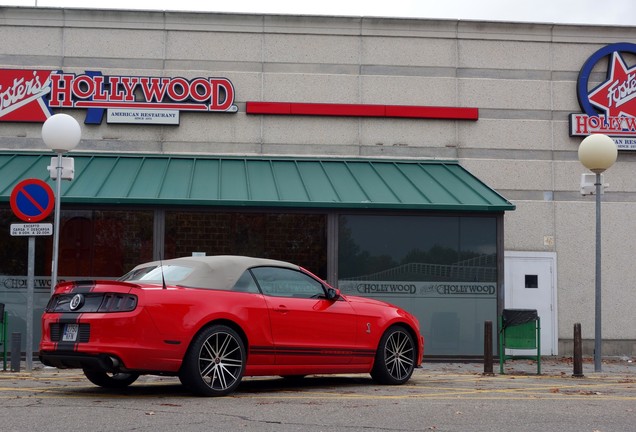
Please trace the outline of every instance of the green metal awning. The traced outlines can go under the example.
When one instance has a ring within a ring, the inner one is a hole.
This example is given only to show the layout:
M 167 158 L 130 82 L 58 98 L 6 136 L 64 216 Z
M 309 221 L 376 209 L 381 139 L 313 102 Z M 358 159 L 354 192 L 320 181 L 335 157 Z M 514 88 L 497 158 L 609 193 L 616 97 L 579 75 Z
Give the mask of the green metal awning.
M 75 180 L 62 182 L 62 198 L 65 203 L 106 204 L 241 206 L 395 209 L 496 212 L 514 210 L 515 206 L 463 168 L 457 161 L 317 158 L 153 155 L 122 155 L 73 153 L 75 168 Z M 38 178 L 48 182 L 55 188 L 47 170 L 54 153 L 14 153 L 0 152 L 0 202 L 8 202 L 13 188 L 20 181 L 29 178 Z

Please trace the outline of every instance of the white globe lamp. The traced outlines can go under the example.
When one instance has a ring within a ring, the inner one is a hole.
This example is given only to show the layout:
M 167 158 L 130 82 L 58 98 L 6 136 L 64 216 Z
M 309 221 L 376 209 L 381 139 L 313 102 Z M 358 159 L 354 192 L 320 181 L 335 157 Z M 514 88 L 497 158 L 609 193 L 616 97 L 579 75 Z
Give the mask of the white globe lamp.
M 579 146 L 578 157 L 581 163 L 591 171 L 595 173 L 596 215 L 596 230 L 595 235 L 596 239 L 595 258 L 595 332 L 594 355 L 594 364 L 595 372 L 602 372 L 602 345 L 601 280 L 601 207 L 602 180 L 601 174 L 615 163 L 618 153 L 617 147 L 613 140 L 608 136 L 601 134 L 592 134 L 584 139 Z
M 53 294 L 58 278 L 58 263 L 60 224 L 61 181 L 62 180 L 63 164 L 62 154 L 74 149 L 79 144 L 81 137 L 81 129 L 78 123 L 72 116 L 60 113 L 52 116 L 47 119 L 43 125 L 42 130 L 42 138 L 46 146 L 57 154 L 57 165 L 55 169 L 56 177 L 55 209 L 54 220 L 54 230 L 51 285 L 51 294 Z

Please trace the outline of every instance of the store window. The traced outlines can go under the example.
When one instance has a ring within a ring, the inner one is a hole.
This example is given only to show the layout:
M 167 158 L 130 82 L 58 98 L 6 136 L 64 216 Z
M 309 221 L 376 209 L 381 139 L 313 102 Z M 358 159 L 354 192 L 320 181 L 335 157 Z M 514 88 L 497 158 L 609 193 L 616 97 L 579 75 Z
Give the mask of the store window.
M 153 230 L 153 211 L 76 210 L 62 211 L 60 238 L 59 267 L 58 274 L 62 277 L 76 277 L 80 276 L 95 277 L 118 277 L 126 273 L 137 264 L 152 260 Z
M 4 278 L 8 276 L 27 276 L 28 252 L 28 237 L 16 236 L 11 236 L 10 226 L 14 223 L 25 223 L 18 219 L 9 208 L 0 210 L 0 248 L 0 278 Z M 48 249 L 49 260 L 51 252 L 48 248 L 53 244 L 48 237 L 38 236 L 35 240 L 35 274 L 39 275 L 50 274 L 51 263 L 45 264 L 45 258 Z M 8 282 L 3 279 L 0 287 L 6 287 L 14 282 Z M 40 223 L 53 223 L 52 218 L 41 221 Z
M 417 315 L 426 341 L 427 355 L 483 355 L 483 322 L 488 319 L 496 323 L 497 299 L 497 217 L 443 216 L 407 216 L 341 215 L 339 219 L 338 259 L 338 287 L 345 293 L 377 298 L 402 307 Z
M 240 255 L 289 261 L 304 267 L 323 278 L 327 276 L 327 216 L 322 214 L 270 213 L 253 213 L 177 211 L 166 211 L 166 219 L 165 258 L 174 258 L 184 256 L 190 256 L 194 253 L 204 253 L 208 255 Z
M 58 273 L 61 279 L 81 277 L 95 278 L 100 277 L 119 277 L 136 265 L 152 259 L 153 212 L 148 210 L 139 211 L 129 210 L 61 210 Z M 28 244 L 27 238 L 10 236 L 10 224 L 17 222 L 15 217 L 10 211 L 0 210 L 0 241 L 3 246 L 0 250 L 0 276 L 26 276 Z M 51 275 L 52 250 L 52 236 L 36 237 L 35 258 L 35 275 L 39 277 Z M 46 220 L 41 223 L 53 222 Z
M 61 211 L 58 273 L 60 281 L 81 279 L 118 278 L 139 263 L 152 260 L 153 210 L 119 210 L 67 209 Z M 9 332 L 19 332 L 26 335 L 27 274 L 28 270 L 28 237 L 10 236 L 10 224 L 19 222 L 10 210 L 1 209 L 0 215 L 0 303 L 4 303 L 8 312 Z M 35 237 L 34 284 L 34 350 L 41 336 L 39 321 L 44 308 L 49 299 L 51 290 L 52 236 Z M 22 337 L 22 348 L 25 348 L 26 338 Z M 53 223 L 52 219 L 40 223 Z

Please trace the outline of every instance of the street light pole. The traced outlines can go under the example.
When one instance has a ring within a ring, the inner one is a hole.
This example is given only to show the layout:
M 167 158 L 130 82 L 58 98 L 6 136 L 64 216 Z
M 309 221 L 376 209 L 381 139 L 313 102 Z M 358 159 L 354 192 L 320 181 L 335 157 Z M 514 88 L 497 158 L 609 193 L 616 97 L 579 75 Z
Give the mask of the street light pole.
M 602 356 L 602 336 L 601 269 L 601 201 L 602 185 L 601 174 L 607 169 L 613 165 L 617 158 L 618 151 L 615 143 L 610 137 L 600 134 L 594 134 L 585 138 L 579 146 L 578 155 L 580 162 L 591 171 L 595 173 L 596 213 L 596 223 L 595 236 L 596 240 L 595 257 L 595 328 L 594 361 L 595 372 L 602 372 L 601 360 Z
M 63 175 L 63 161 L 62 154 L 74 149 L 78 145 L 81 138 L 81 130 L 77 121 L 72 117 L 66 114 L 56 114 L 47 119 L 42 128 L 42 138 L 46 146 L 52 150 L 57 154 L 57 158 L 55 170 L 56 174 L 56 184 L 54 226 L 53 253 L 51 273 L 52 277 L 51 282 L 51 294 L 53 293 L 58 279 L 58 266 L 60 227 L 61 187 L 61 182 Z
M 60 218 L 61 196 L 61 192 L 62 162 L 62 152 L 57 152 L 57 163 L 56 170 L 57 174 L 56 183 L 55 199 L 54 218 L 54 226 L 53 253 L 51 273 L 51 295 L 53 292 L 54 288 L 57 284 L 58 276 L 58 267 L 57 263 L 59 254 L 59 236 Z
M 601 364 L 602 346 L 602 304 L 601 263 L 602 256 L 601 251 L 601 195 L 602 191 L 601 178 L 601 172 L 595 173 L 596 213 L 595 237 L 596 241 L 595 254 L 595 332 L 594 355 L 594 362 L 595 372 L 601 372 L 602 368 Z

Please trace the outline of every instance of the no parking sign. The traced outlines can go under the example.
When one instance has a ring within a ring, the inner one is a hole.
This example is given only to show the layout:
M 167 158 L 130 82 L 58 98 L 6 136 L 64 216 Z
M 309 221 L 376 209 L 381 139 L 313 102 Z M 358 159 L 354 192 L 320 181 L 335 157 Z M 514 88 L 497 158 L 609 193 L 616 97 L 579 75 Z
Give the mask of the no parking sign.
M 38 222 L 49 216 L 55 205 L 54 193 L 50 186 L 45 182 L 39 179 L 27 179 L 18 183 L 12 191 L 10 199 L 10 205 L 15 215 L 22 220 L 26 222 Z

